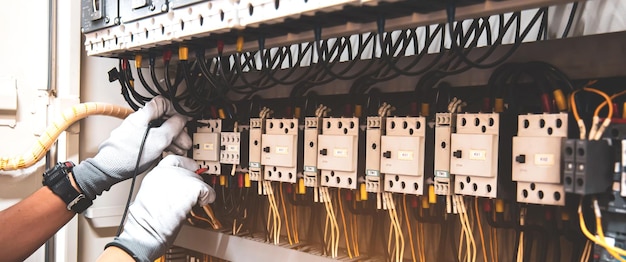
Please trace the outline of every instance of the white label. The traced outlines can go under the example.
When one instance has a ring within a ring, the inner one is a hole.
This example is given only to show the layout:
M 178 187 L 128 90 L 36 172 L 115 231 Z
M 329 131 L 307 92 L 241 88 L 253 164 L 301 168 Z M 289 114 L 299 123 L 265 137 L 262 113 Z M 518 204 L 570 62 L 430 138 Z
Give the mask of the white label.
M 436 170 L 435 173 L 435 177 L 447 178 L 451 177 L 449 175 L 449 172 L 441 170 Z
M 227 152 L 228 151 L 236 152 L 239 151 L 239 146 L 237 145 L 228 145 L 226 148 Z
M 203 144 L 203 149 L 206 150 L 210 150 L 210 151 L 214 150 L 214 144 L 210 143 L 206 143 L 208 144 Z
M 482 150 L 470 150 L 469 155 L 469 159 L 474 160 L 485 160 L 486 158 L 486 151 Z
M 282 154 L 284 155 L 289 153 L 288 147 L 276 147 L 275 152 L 277 154 Z
M 554 155 L 552 154 L 535 154 L 534 157 L 534 164 L 538 166 L 550 166 L 554 165 Z
M 396 157 L 400 160 L 413 160 L 414 158 L 414 153 L 411 151 L 398 151 L 398 157 Z
M 366 175 L 369 176 L 379 176 L 379 171 L 375 170 L 367 170 Z
M 256 162 L 250 162 L 249 165 L 251 167 L 258 168 L 260 167 L 260 163 Z
M 316 172 L 316 167 L 314 166 L 304 166 L 304 171 L 307 172 Z
M 348 156 L 348 150 L 346 149 L 334 149 L 333 154 L 334 157 L 340 157 L 344 158 Z

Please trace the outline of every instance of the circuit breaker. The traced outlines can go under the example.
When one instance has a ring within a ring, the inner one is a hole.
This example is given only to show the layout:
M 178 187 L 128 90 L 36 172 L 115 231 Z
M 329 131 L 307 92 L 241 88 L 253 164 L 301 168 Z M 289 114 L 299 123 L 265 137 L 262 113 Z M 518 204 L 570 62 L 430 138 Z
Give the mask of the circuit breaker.
M 267 119 L 265 134 L 262 134 L 261 143 L 261 163 L 264 167 L 264 180 L 276 181 L 294 183 L 296 182 L 297 174 L 299 165 L 298 164 L 299 149 L 298 144 L 300 135 L 299 134 L 298 119 Z
M 265 126 L 265 119 L 257 118 L 250 118 L 249 143 L 249 160 L 248 169 L 249 167 L 250 180 L 255 181 L 262 181 L 261 151 L 262 147 L 261 141 Z
M 493 198 L 497 197 L 499 152 L 499 140 L 500 114 L 476 114 L 466 113 L 464 114 L 458 114 L 456 126 L 457 132 L 451 135 L 450 166 L 450 171 L 455 177 L 455 183 L 454 190 L 456 194 Z
M 424 168 L 425 132 L 426 126 L 424 117 L 395 117 L 386 119 L 386 134 L 381 137 L 380 171 L 384 174 L 384 191 L 391 192 L 418 195 L 422 195 L 424 191 Z
M 118 10 L 119 0 L 82 0 L 81 3 L 81 28 L 82 32 L 87 33 L 102 29 L 119 24 L 120 23 Z
M 198 122 L 201 126 L 197 128 L 196 133 L 193 134 L 193 148 L 192 152 L 193 158 L 202 168 L 207 168 L 206 173 L 219 175 L 221 174 L 220 159 L 221 139 L 220 135 L 222 126 L 221 120 L 198 120 Z
M 383 185 L 381 185 L 382 179 L 380 172 L 381 152 L 381 138 L 385 130 L 385 117 L 375 116 L 367 117 L 365 153 L 365 160 L 366 178 L 365 176 L 366 191 L 376 193 L 382 192 Z
M 567 137 L 568 125 L 567 126 L 568 115 L 564 113 L 557 114 L 541 114 L 519 115 L 518 120 L 518 134 L 513 139 L 512 168 L 512 180 L 517 182 L 517 202 L 565 206 L 565 194 L 562 181 L 561 164 L 561 148 Z
M 125 0 L 126 1 L 120 1 L 119 9 L 122 22 L 126 23 L 161 13 L 167 12 L 169 9 L 168 5 L 167 0 L 133 0 L 129 1 Z
M 437 113 L 435 119 L 435 130 L 434 159 L 436 160 L 434 163 L 434 182 L 435 194 L 440 195 L 452 195 L 454 186 L 454 178 L 450 173 L 450 159 L 451 155 L 450 151 L 451 143 L 451 136 L 456 130 L 456 114 L 450 113 Z
M 317 165 L 321 172 L 321 185 L 323 186 L 356 189 L 357 183 L 359 148 L 359 118 L 324 118 L 322 125 L 322 134 L 318 136 L 318 158 Z

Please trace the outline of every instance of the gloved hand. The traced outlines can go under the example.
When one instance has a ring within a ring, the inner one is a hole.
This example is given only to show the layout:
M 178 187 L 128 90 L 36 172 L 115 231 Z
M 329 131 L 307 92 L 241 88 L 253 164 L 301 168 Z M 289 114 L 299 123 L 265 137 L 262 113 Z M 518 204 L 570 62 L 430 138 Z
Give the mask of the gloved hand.
M 161 126 L 151 128 L 147 137 L 138 169 L 138 173 L 142 173 L 166 150 L 181 155 L 191 147 L 192 142 L 190 136 L 182 130 L 189 117 L 178 114 L 173 107 L 170 101 L 158 95 L 139 110 L 128 116 L 119 127 L 112 131 L 110 137 L 101 144 L 98 152 L 94 158 L 90 158 L 82 162 L 73 168 L 75 180 L 86 196 L 93 200 L 105 190 L 109 190 L 112 185 L 132 177 L 134 170 L 141 142 L 147 127 L 150 121 L 161 118 L 168 118 Z
M 122 234 L 106 246 L 115 246 L 124 250 L 139 261 L 153 261 L 164 253 L 173 242 L 174 238 L 179 232 L 181 223 L 195 204 L 204 205 L 215 201 L 215 191 L 201 180 L 201 178 L 192 171 L 198 168 L 194 160 L 184 157 L 172 155 L 167 155 L 153 170 L 148 173 L 142 182 L 140 189 L 133 204 L 129 207 L 129 215 Z

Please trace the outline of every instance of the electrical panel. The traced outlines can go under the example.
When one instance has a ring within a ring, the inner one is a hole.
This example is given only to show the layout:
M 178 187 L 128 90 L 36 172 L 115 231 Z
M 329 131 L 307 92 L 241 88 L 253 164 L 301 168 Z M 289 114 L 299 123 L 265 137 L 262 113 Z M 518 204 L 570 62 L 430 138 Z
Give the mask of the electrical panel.
M 222 120 L 198 120 L 198 122 L 201 126 L 197 128 L 196 133 L 193 134 L 193 148 L 192 152 L 193 158 L 198 163 L 201 168 L 207 168 L 206 173 L 218 175 L 221 174 L 220 159 L 221 143 L 220 145 L 221 139 L 220 135 L 222 126 Z
M 81 0 L 81 6 L 82 10 L 81 15 L 81 28 L 82 32 L 87 33 L 95 31 L 119 24 L 120 20 L 118 10 L 119 0 Z
M 447 196 L 452 195 L 454 187 L 454 178 L 450 173 L 450 159 L 451 135 L 456 131 L 456 114 L 450 113 L 437 113 L 435 117 L 435 131 L 434 154 L 434 159 L 436 160 L 434 163 L 434 182 L 435 194 L 440 195 L 445 195 Z
M 366 172 L 365 183 L 367 192 L 379 193 L 382 192 L 383 185 L 381 183 L 382 178 L 380 172 L 381 164 L 380 166 L 381 158 L 381 138 L 385 130 L 385 117 L 375 116 L 373 117 L 367 117 L 365 153 L 365 168 Z
M 249 160 L 248 169 L 249 167 L 250 180 L 255 181 L 262 181 L 262 174 L 261 157 L 262 145 L 261 141 L 265 126 L 265 119 L 258 118 L 250 119 L 249 142 Z
M 322 124 L 322 134 L 318 136 L 318 155 L 317 166 L 321 171 L 321 186 L 356 189 L 357 183 L 357 175 L 360 171 L 358 166 L 359 152 L 359 118 L 324 118 Z
M 568 125 L 568 115 L 564 113 L 558 114 L 542 114 L 520 115 L 518 119 L 518 134 L 513 139 L 512 170 L 512 180 L 517 182 L 517 201 L 526 203 L 563 206 L 565 202 L 565 194 L 562 181 L 561 152 L 562 144 L 567 139 Z
M 457 132 L 451 135 L 451 146 L 450 171 L 455 177 L 455 184 L 454 189 L 456 194 L 493 198 L 497 197 L 499 153 L 499 139 L 500 115 L 495 113 L 491 114 L 474 114 L 466 113 L 457 115 Z
M 299 139 L 301 137 L 298 125 L 298 119 L 266 119 L 266 130 L 261 139 L 261 163 L 264 167 L 264 180 L 295 183 L 300 165 L 299 166 L 300 155 Z
M 169 8 L 168 5 L 167 0 L 133 0 L 129 1 L 120 1 L 119 9 L 122 22 L 126 23 L 158 14 L 168 12 Z
M 391 192 L 418 195 L 422 195 L 424 191 L 424 165 L 425 143 L 425 132 L 426 126 L 424 117 L 394 117 L 386 119 L 386 134 L 381 137 L 380 171 L 384 174 L 384 191 Z

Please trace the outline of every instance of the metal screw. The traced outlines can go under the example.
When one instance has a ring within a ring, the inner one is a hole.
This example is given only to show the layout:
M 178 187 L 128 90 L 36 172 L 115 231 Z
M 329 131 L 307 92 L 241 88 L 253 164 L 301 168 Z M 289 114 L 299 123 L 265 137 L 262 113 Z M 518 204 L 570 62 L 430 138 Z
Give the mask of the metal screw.
M 104 19 L 105 24 L 108 24 L 110 21 L 110 19 L 107 15 Z
M 150 11 L 154 11 L 155 10 L 155 6 L 154 5 L 150 5 L 149 8 Z
M 114 18 L 114 23 L 115 25 L 119 25 L 120 23 L 120 19 L 121 18 L 118 17 Z
M 168 11 L 168 5 L 167 4 L 163 4 L 161 7 L 161 11 L 164 12 Z

